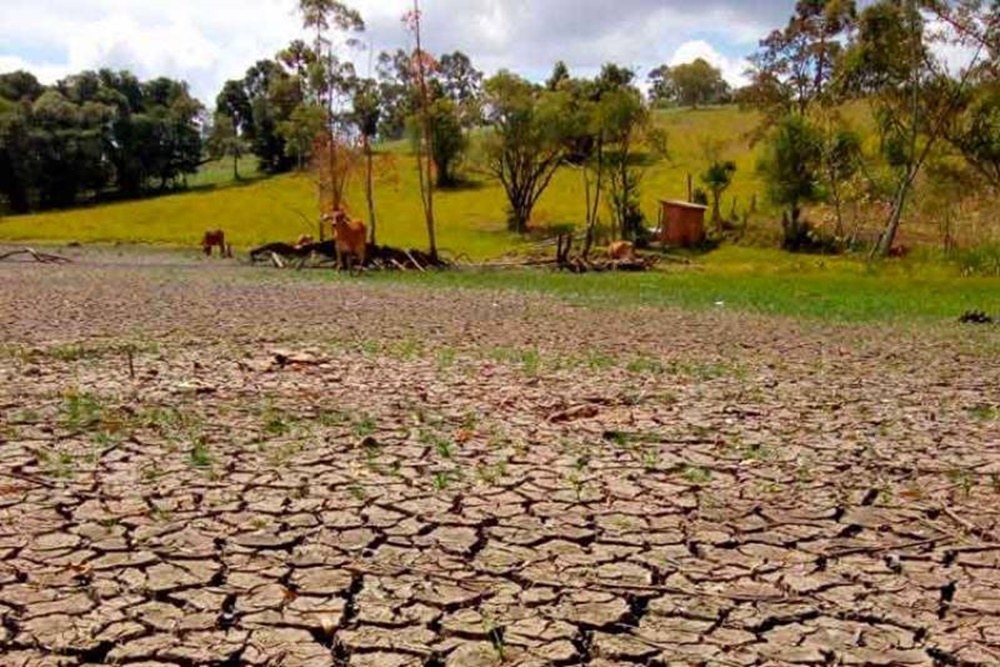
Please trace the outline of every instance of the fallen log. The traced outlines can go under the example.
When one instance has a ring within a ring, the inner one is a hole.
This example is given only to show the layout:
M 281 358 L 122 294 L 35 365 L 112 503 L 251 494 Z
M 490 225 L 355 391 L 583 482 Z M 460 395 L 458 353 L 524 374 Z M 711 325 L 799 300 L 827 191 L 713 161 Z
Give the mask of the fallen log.
M 30 248 L 24 248 L 6 252 L 0 256 L 0 261 L 13 257 L 25 254 L 31 256 L 36 262 L 44 264 L 65 264 L 72 263 L 71 259 L 61 256 L 38 252 Z

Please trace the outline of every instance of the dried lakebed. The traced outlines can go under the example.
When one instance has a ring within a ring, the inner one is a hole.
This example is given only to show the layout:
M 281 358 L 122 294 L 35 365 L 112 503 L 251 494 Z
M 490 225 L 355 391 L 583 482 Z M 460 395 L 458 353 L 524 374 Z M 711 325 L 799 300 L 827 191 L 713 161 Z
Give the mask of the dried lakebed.
M 957 327 L 835 326 L 720 312 L 590 309 L 535 296 L 285 280 L 233 268 L 166 266 L 125 258 L 112 265 L 0 266 L 0 663 L 6 665 L 574 665 L 994 665 L 1000 663 L 1000 389 L 997 330 Z

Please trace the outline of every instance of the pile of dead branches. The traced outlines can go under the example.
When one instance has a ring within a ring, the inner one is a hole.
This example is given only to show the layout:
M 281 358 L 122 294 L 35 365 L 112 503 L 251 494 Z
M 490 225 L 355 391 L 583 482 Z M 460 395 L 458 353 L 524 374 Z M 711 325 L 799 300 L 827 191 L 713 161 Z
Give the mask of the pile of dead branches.
M 336 262 L 337 256 L 335 241 L 325 241 L 323 242 L 295 246 L 283 243 L 270 243 L 252 250 L 250 254 L 251 264 L 267 260 L 279 268 L 289 266 L 304 268 L 308 263 L 312 266 L 324 266 L 330 262 Z M 429 269 L 438 269 L 449 268 L 452 264 L 439 258 L 433 258 L 427 253 L 416 249 L 406 250 L 370 244 L 367 248 L 365 262 L 360 268 L 368 270 L 399 271 L 418 271 L 423 272 Z
M 429 254 L 419 250 L 403 250 L 385 246 L 378 246 L 368 245 L 365 268 L 370 268 L 386 270 L 417 270 L 423 272 L 429 269 L 437 269 L 450 268 L 451 264 L 439 258 L 432 258 Z
M 658 258 L 638 258 L 630 260 L 593 260 L 584 258 L 580 256 L 576 256 L 557 263 L 559 270 L 577 274 L 609 272 L 645 272 L 654 267 L 658 262 Z
M 572 236 L 561 236 L 557 240 L 557 254 L 555 264 L 559 270 L 579 274 L 617 271 L 622 272 L 644 272 L 654 267 L 658 262 L 658 258 L 635 255 L 631 258 L 618 260 L 609 258 L 598 260 L 590 259 L 587 253 L 580 255 L 571 255 L 573 240 Z

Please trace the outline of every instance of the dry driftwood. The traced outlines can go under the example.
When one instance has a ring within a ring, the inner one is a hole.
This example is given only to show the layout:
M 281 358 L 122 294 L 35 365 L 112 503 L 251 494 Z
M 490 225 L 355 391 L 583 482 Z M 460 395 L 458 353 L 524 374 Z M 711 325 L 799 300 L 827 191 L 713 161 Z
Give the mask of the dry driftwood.
M 71 259 L 61 256 L 38 252 L 30 248 L 23 248 L 0 254 L 0 261 L 19 255 L 30 255 L 36 262 L 46 264 L 63 264 L 72 263 Z

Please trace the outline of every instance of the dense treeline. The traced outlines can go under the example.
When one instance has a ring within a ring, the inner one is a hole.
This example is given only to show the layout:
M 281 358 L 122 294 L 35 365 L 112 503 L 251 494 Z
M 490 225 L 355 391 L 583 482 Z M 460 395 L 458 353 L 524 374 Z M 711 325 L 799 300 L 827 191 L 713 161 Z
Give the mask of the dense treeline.
M 68 207 L 87 200 L 116 196 L 136 196 L 182 185 L 186 175 L 196 172 L 202 159 L 201 115 L 204 107 L 189 94 L 187 84 L 165 78 L 142 82 L 129 72 L 102 71 L 77 73 L 51 86 L 42 86 L 31 73 L 17 72 L 0 75 L 0 192 L 13 212 L 25 212 L 37 208 Z

